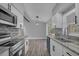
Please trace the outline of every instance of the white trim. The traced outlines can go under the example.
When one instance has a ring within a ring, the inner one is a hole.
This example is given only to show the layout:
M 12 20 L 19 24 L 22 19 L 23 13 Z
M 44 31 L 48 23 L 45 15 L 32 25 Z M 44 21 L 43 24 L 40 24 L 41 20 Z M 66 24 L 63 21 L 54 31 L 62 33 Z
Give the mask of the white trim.
M 46 36 L 48 36 L 48 22 L 46 25 Z
M 25 38 L 28 39 L 46 39 L 46 37 L 27 37 L 29 38 Z

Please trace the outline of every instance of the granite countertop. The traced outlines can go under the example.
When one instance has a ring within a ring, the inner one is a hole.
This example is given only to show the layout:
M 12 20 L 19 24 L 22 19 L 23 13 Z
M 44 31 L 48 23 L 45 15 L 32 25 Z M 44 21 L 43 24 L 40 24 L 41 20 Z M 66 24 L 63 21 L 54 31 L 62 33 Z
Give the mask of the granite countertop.
M 6 51 L 7 50 L 9 50 L 9 47 L 0 47 L 0 54 Z
M 27 36 L 20 36 L 11 38 L 12 39 L 23 39 L 29 37 Z
M 75 53 L 79 55 L 79 45 L 75 44 L 72 42 L 64 42 L 60 40 L 55 38 L 56 37 L 51 36 L 47 36 L 49 37 L 53 40 L 67 48 Z

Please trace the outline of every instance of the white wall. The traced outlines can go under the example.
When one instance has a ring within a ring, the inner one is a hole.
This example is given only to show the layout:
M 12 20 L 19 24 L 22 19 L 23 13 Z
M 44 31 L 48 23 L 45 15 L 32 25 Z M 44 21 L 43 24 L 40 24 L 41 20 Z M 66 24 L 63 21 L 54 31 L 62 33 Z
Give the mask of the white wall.
M 25 19 L 24 22 L 24 27 L 25 35 L 28 35 L 28 39 L 46 39 L 46 25 L 47 24 L 43 23 L 40 22 L 38 26 L 34 25 L 36 24 L 32 22 L 31 23 L 26 21 Z

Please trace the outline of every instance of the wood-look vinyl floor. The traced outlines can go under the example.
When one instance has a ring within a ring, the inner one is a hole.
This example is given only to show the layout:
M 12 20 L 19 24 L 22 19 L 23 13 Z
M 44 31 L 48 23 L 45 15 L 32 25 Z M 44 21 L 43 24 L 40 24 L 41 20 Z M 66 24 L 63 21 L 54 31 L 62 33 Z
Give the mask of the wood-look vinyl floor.
M 46 40 L 44 39 L 38 39 L 36 40 L 32 39 L 34 40 L 29 40 L 29 47 L 28 51 L 26 55 L 29 56 L 49 56 L 46 45 Z

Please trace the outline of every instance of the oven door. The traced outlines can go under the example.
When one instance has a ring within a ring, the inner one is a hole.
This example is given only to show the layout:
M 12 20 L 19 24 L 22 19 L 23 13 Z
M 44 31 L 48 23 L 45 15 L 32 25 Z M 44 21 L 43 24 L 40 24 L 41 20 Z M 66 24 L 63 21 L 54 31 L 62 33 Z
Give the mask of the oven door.
M 24 44 L 22 44 L 22 45 L 17 47 L 14 51 L 10 51 L 10 56 L 22 56 L 23 54 L 23 50 Z

